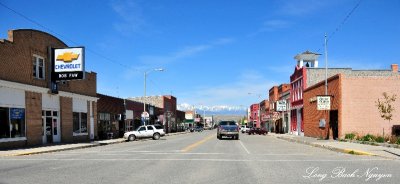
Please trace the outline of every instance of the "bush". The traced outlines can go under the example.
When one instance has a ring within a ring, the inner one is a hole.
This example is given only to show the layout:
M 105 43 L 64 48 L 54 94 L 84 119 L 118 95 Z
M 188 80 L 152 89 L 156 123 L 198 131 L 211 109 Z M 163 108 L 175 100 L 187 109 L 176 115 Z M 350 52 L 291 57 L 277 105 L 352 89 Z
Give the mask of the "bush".
M 368 134 L 364 136 L 360 139 L 363 141 L 366 141 L 371 142 L 375 141 L 376 137 L 375 139 L 375 136 Z
M 345 134 L 345 139 L 355 140 L 353 139 L 356 137 L 355 133 L 348 133 L 350 134 Z
M 381 143 L 385 142 L 385 138 L 381 136 L 377 136 L 379 137 L 376 137 L 375 141 L 379 143 Z
M 397 144 L 399 144 L 400 146 L 400 137 L 398 137 L 396 143 Z

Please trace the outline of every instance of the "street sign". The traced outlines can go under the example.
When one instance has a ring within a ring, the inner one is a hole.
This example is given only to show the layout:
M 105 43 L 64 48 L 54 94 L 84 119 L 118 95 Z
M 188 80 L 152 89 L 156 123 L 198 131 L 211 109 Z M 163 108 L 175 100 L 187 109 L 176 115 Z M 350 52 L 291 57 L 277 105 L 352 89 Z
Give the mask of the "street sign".
M 142 118 L 149 118 L 149 113 L 145 111 L 145 113 L 144 111 L 141 115 Z
M 317 96 L 317 110 L 330 110 L 331 102 L 330 96 Z

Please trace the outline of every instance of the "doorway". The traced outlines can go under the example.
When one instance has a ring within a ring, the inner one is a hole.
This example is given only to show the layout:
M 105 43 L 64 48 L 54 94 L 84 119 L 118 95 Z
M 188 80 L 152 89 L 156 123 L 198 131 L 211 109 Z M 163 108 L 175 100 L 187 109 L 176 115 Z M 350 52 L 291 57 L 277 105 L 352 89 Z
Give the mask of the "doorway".
M 61 141 L 60 130 L 60 125 L 58 115 L 58 111 L 50 110 L 43 110 L 42 113 L 42 143 L 44 144 L 60 142 Z
M 338 110 L 331 110 L 330 113 L 330 126 L 332 130 L 333 138 L 333 139 L 337 140 L 338 138 Z

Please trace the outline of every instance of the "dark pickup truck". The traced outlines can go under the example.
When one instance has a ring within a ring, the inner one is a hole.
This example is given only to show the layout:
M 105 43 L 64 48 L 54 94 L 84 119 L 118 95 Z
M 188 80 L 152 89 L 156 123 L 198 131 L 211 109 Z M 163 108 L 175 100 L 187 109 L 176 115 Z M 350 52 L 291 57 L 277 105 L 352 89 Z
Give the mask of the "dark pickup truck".
M 236 123 L 235 121 L 220 121 L 218 126 L 217 133 L 217 138 L 220 139 L 224 136 L 234 139 L 238 140 L 239 138 L 239 127 Z

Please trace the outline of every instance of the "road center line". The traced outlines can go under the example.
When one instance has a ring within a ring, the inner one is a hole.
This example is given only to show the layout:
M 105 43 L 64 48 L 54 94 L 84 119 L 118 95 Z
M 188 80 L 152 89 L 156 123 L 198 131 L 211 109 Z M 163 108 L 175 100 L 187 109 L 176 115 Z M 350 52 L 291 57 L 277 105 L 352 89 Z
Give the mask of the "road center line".
M 212 134 L 214 135 L 211 135 L 205 138 L 204 139 L 197 142 L 188 146 L 183 149 L 182 148 L 182 152 L 187 152 L 200 145 L 204 143 L 214 137 L 216 135 Z
M 242 141 L 239 140 L 239 142 L 244 149 L 247 153 L 247 154 L 251 154 L 250 153 L 247 148 L 246 148 L 242 142 Z

